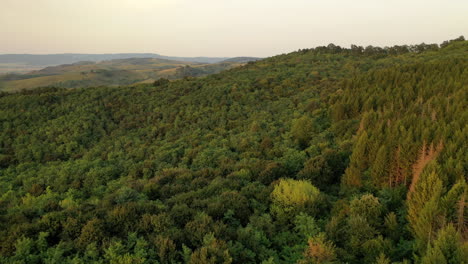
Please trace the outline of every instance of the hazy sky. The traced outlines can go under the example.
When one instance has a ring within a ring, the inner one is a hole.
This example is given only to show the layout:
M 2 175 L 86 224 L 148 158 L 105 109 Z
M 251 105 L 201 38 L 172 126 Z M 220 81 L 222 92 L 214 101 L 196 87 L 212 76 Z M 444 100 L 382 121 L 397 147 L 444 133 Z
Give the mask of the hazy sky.
M 0 53 L 101 53 L 148 52 L 178 56 L 266 56 L 333 43 L 347 47 L 351 44 L 384 46 L 398 44 L 437 43 L 463 35 L 468 38 L 468 0 L 462 0 L 0 0 Z

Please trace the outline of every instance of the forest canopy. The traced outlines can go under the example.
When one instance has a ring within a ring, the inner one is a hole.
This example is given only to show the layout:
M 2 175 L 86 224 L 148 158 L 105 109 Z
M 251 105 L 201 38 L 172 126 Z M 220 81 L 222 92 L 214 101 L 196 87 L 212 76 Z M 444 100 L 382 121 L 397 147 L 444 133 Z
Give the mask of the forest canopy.
M 468 259 L 467 212 L 466 208 L 468 157 L 468 42 L 462 37 L 439 45 L 429 44 L 380 48 L 353 46 L 349 49 L 333 45 L 302 50 L 261 60 L 205 77 L 151 83 L 127 87 L 103 87 L 68 89 L 52 87 L 0 94 L 0 263 L 357 263 L 465 263 Z

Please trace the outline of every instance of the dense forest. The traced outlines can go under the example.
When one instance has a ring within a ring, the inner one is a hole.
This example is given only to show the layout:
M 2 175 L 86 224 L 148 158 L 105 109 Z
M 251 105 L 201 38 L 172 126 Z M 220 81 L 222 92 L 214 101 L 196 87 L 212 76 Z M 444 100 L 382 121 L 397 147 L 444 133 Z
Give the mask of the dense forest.
M 190 263 L 194 264 L 215 263 L 379 263 L 468 263 L 467 196 L 468 146 L 468 42 L 461 37 L 441 44 L 386 47 L 359 47 L 343 48 L 335 45 L 306 49 L 261 60 L 205 77 L 169 81 L 165 80 L 129 87 L 105 87 L 69 89 L 50 87 L 0 95 L 0 263 Z

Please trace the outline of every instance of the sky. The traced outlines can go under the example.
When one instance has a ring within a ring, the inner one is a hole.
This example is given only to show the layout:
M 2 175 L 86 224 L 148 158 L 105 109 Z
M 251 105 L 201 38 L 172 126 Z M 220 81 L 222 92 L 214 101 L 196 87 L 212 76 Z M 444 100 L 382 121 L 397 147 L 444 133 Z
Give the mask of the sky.
M 251 56 L 264 57 L 333 43 L 347 48 L 352 44 L 361 45 L 387 46 L 404 44 L 437 43 L 463 35 L 468 38 L 468 0 L 462 0 L 0 0 L 0 54 L 17 53 L 43 54 L 52 53 L 155 53 L 171 56 L 215 56 L 220 57 Z

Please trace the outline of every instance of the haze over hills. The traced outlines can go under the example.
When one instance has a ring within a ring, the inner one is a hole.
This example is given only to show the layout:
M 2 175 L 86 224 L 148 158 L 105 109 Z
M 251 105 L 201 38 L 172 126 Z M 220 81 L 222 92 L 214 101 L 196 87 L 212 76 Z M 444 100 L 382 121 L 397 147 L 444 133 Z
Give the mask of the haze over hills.
M 255 60 L 258 58 L 242 57 L 231 58 L 227 57 L 183 57 L 167 56 L 151 53 L 127 53 L 105 54 L 89 54 L 67 53 L 65 54 L 0 54 L 0 74 L 5 73 L 26 73 L 35 70 L 39 70 L 45 67 L 52 66 L 56 66 L 66 64 L 73 64 L 84 61 L 99 62 L 110 60 L 136 58 L 151 58 L 169 60 L 180 61 L 194 63 L 201 63 L 205 64 L 222 62 L 222 61 L 230 59 L 237 60 Z
M 235 67 L 257 59 L 258 58 L 243 57 L 227 59 L 216 63 L 205 63 L 190 61 L 180 61 L 157 58 L 145 58 L 131 57 L 130 58 L 106 60 L 97 62 L 91 61 L 82 61 L 74 63 L 55 66 L 49 66 L 43 69 L 35 70 L 22 74 L 8 74 L 0 75 L 0 91 L 15 91 L 23 89 L 30 89 L 39 87 L 52 86 L 68 88 L 86 87 L 106 85 L 128 85 L 141 82 L 152 82 L 159 78 L 176 79 L 187 77 L 198 77 L 219 72 L 223 70 Z M 125 56 L 121 54 L 118 56 Z M 135 54 L 128 54 L 131 56 Z
M 468 42 L 462 37 L 440 44 L 401 45 L 384 48 L 354 46 L 345 48 L 332 44 L 271 57 L 200 78 L 184 78 L 172 81 L 162 79 L 152 83 L 118 87 L 99 87 L 70 89 L 51 87 L 0 94 L 0 263 L 105 263 L 274 264 L 348 263 L 352 264 L 465 263 L 468 258 L 468 210 L 466 206 L 468 165 Z M 136 71 L 145 63 L 163 66 L 166 62 L 154 59 L 110 61 Z M 201 65 L 193 64 L 174 68 L 189 73 Z M 63 67 L 92 69 L 93 62 Z M 62 73 L 62 67 L 44 69 L 45 73 Z
M 106 54 L 89 54 L 67 53 L 65 54 L 0 54 L 0 65 L 7 64 L 13 64 L 34 66 L 38 66 L 42 67 L 47 66 L 65 64 L 70 64 L 82 61 L 92 61 L 96 62 L 108 60 L 135 58 L 152 58 L 172 60 L 189 62 L 208 63 L 215 63 L 229 58 L 225 57 L 181 57 L 167 56 L 151 53 L 128 53 Z

